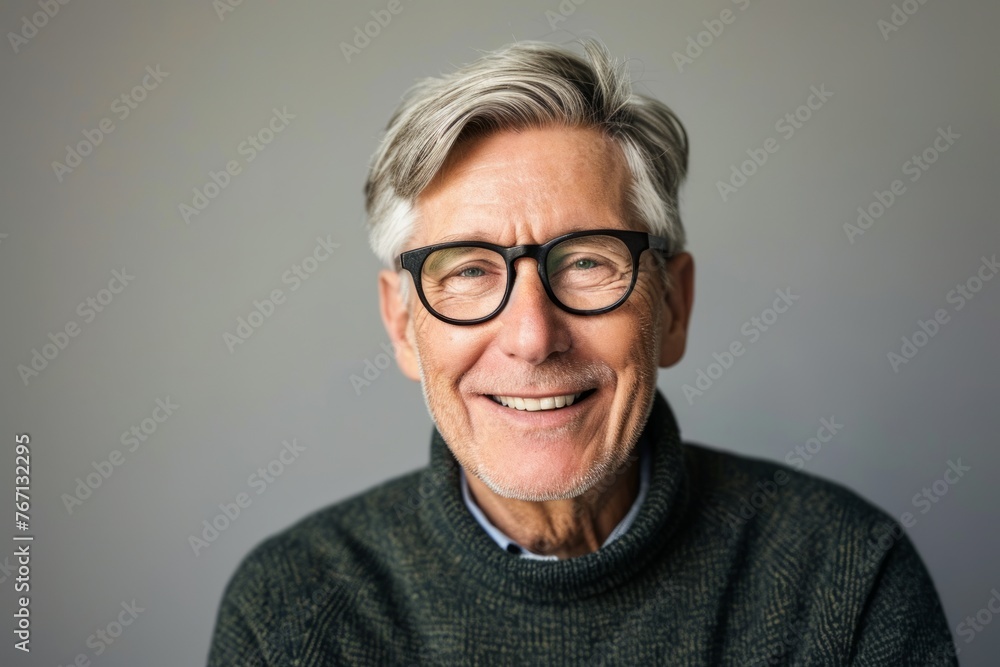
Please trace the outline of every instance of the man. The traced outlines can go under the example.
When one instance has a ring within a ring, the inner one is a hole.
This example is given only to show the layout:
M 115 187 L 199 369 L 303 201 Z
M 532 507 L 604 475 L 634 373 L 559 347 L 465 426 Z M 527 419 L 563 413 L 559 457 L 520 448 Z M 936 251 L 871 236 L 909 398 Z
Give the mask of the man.
M 932 580 L 908 538 L 881 512 L 840 486 L 780 466 L 681 442 L 673 414 L 656 387 L 657 368 L 673 366 L 683 355 L 693 298 L 693 262 L 685 247 L 676 196 L 687 168 L 687 136 L 678 118 L 662 103 L 632 94 L 626 72 L 596 43 L 587 43 L 585 58 L 553 46 L 529 43 L 510 46 L 448 76 L 422 82 L 405 98 L 375 156 L 366 186 L 373 249 L 389 268 L 378 276 L 382 316 L 403 374 L 420 383 L 434 428 L 429 466 L 323 510 L 254 549 L 231 580 L 221 607 L 210 659 L 211 665 L 458 664 L 880 665 L 955 664 L 950 634 Z

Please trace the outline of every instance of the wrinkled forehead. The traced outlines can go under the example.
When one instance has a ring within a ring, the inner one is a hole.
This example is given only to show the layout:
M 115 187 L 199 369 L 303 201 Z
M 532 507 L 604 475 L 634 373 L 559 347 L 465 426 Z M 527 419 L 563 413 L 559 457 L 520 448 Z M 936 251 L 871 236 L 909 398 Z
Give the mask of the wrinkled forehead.
M 457 240 L 481 240 L 507 245 L 543 242 L 558 235 L 572 231 L 601 228 L 629 228 L 626 194 L 631 177 L 620 146 L 597 129 L 574 127 L 546 127 L 496 133 L 467 139 L 458 144 L 430 184 L 416 200 L 416 218 L 412 247 Z

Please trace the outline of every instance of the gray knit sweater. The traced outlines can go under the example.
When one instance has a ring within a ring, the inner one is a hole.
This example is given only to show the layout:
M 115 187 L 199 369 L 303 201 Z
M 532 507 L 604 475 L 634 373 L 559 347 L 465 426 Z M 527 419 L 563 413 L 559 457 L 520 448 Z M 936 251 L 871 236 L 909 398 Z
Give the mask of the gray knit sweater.
M 933 582 L 910 540 L 884 513 L 841 486 L 778 465 L 681 442 L 673 414 L 659 392 L 646 428 L 652 443 L 652 484 L 632 526 L 621 538 L 593 553 L 553 562 L 522 559 L 500 549 L 471 516 L 460 495 L 457 463 L 436 429 L 432 435 L 430 465 L 322 510 L 259 545 L 245 558 L 224 592 L 209 658 L 211 667 L 362 665 L 955 665 L 954 646 Z

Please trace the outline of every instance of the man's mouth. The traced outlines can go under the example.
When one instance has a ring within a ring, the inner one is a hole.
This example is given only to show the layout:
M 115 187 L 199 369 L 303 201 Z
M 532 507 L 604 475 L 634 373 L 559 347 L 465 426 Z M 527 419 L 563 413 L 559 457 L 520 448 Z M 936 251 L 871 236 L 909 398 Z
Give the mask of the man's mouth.
M 554 410 L 570 406 L 587 398 L 594 393 L 597 389 L 590 389 L 574 394 L 555 395 L 543 397 L 527 397 L 492 395 L 488 396 L 495 402 L 509 408 L 524 411 L 539 411 Z

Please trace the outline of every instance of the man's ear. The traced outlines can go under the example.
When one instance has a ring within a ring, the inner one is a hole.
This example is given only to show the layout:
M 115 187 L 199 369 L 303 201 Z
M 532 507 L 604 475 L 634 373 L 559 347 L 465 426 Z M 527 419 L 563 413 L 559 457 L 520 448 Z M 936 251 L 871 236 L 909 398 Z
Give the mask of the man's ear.
M 401 273 L 383 269 L 379 274 L 379 288 L 380 308 L 382 319 L 394 349 L 397 363 L 402 373 L 411 379 L 420 382 L 420 376 L 416 353 L 407 335 L 407 331 L 410 325 L 410 313 L 400 294 L 400 280 L 405 278 Z M 411 294 L 413 289 L 411 284 Z
M 683 356 L 686 344 L 686 338 L 690 315 L 693 305 L 694 283 L 694 259 L 688 252 L 682 252 L 669 260 L 667 271 L 671 286 L 665 295 L 665 305 L 661 317 L 661 330 L 662 334 L 660 351 L 659 366 L 664 368 L 676 364 Z

